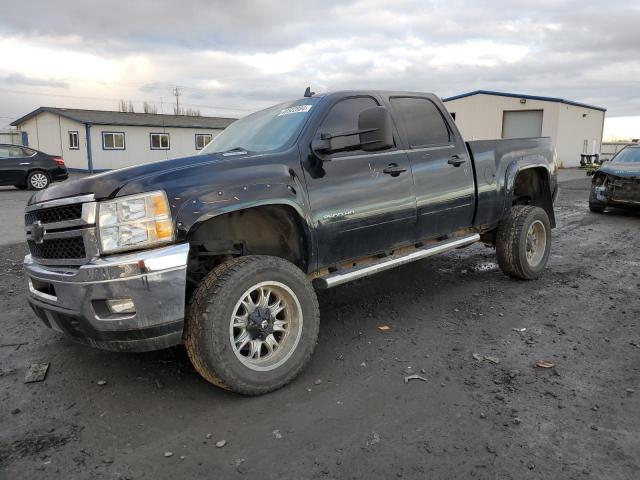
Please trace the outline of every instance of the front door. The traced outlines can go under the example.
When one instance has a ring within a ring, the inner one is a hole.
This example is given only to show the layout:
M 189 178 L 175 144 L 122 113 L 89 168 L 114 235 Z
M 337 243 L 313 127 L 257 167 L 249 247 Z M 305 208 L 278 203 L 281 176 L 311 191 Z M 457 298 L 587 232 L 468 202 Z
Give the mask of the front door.
M 454 134 L 453 129 L 448 126 L 443 114 L 431 99 L 419 97 L 391 97 L 389 101 L 402 130 L 408 149 L 415 187 L 417 210 L 417 235 L 420 240 L 452 233 L 457 229 L 471 227 L 475 206 L 475 194 L 472 164 L 463 141 Z
M 335 139 L 333 145 L 347 150 L 331 154 L 323 161 L 313 158 L 314 164 L 305 164 L 305 171 L 310 207 L 316 232 L 319 267 L 329 266 L 339 262 L 386 251 L 398 245 L 412 241 L 415 233 L 415 201 L 409 161 L 405 152 L 396 148 L 378 152 L 367 152 L 349 147 L 356 143 L 357 136 Z M 358 117 L 361 110 L 380 105 L 372 96 L 355 96 L 338 100 L 329 110 L 316 134 L 319 139 L 320 133 L 335 134 L 358 129 Z

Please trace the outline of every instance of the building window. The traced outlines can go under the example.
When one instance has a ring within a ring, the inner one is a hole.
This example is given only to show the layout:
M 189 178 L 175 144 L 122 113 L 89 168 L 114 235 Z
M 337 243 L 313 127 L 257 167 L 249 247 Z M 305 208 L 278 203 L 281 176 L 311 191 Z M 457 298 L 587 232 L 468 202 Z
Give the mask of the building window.
M 69 138 L 69 149 L 71 149 L 75 150 L 79 149 L 79 135 L 77 131 L 70 131 L 68 132 Z
M 168 133 L 150 133 L 150 148 L 153 150 L 166 150 L 170 149 L 170 138 Z
M 125 150 L 125 136 L 124 132 L 102 132 L 102 141 L 104 150 Z
M 212 135 L 210 134 L 195 134 L 195 142 L 196 150 L 200 150 L 204 148 L 212 139 Z

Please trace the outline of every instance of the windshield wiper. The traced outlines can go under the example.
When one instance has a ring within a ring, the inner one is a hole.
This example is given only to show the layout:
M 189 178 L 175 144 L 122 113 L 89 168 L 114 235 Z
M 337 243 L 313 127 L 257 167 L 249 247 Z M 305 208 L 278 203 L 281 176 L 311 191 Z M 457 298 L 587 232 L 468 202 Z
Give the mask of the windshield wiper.
M 225 155 L 238 155 L 248 153 L 250 152 L 246 149 L 242 147 L 235 147 L 233 148 L 225 151 L 219 152 Z

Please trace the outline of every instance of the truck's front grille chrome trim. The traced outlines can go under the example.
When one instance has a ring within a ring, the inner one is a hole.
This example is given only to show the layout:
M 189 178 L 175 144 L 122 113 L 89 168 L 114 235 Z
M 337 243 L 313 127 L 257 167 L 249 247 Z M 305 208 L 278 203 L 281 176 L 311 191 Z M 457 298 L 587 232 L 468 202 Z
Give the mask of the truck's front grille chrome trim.
M 457 248 L 469 245 L 477 242 L 480 238 L 480 234 L 473 234 L 463 237 L 445 241 L 432 245 L 419 248 L 412 252 L 401 256 L 392 256 L 373 264 L 328 274 L 328 275 L 314 279 L 313 284 L 318 288 L 325 289 L 330 288 L 393 268 Z
M 46 265 L 82 265 L 86 263 L 97 254 L 97 243 L 95 230 L 95 221 L 96 203 L 92 201 L 94 195 L 85 195 L 40 203 L 29 207 L 25 213 L 25 233 L 30 252 L 37 261 Z

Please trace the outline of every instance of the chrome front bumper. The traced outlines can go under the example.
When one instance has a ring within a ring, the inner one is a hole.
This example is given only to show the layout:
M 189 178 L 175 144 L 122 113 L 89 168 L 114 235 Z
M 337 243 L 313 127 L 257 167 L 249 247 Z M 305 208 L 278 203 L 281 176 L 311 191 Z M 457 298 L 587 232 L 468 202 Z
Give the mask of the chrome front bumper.
M 184 321 L 187 260 L 190 245 L 185 243 L 166 247 L 96 259 L 90 263 L 77 267 L 46 266 L 35 262 L 29 254 L 24 261 L 29 303 L 36 314 L 48 327 L 66 334 L 75 340 L 103 349 L 123 351 L 147 351 L 170 347 L 181 342 Z M 128 313 L 111 313 L 104 301 L 112 299 L 132 299 L 136 312 Z

